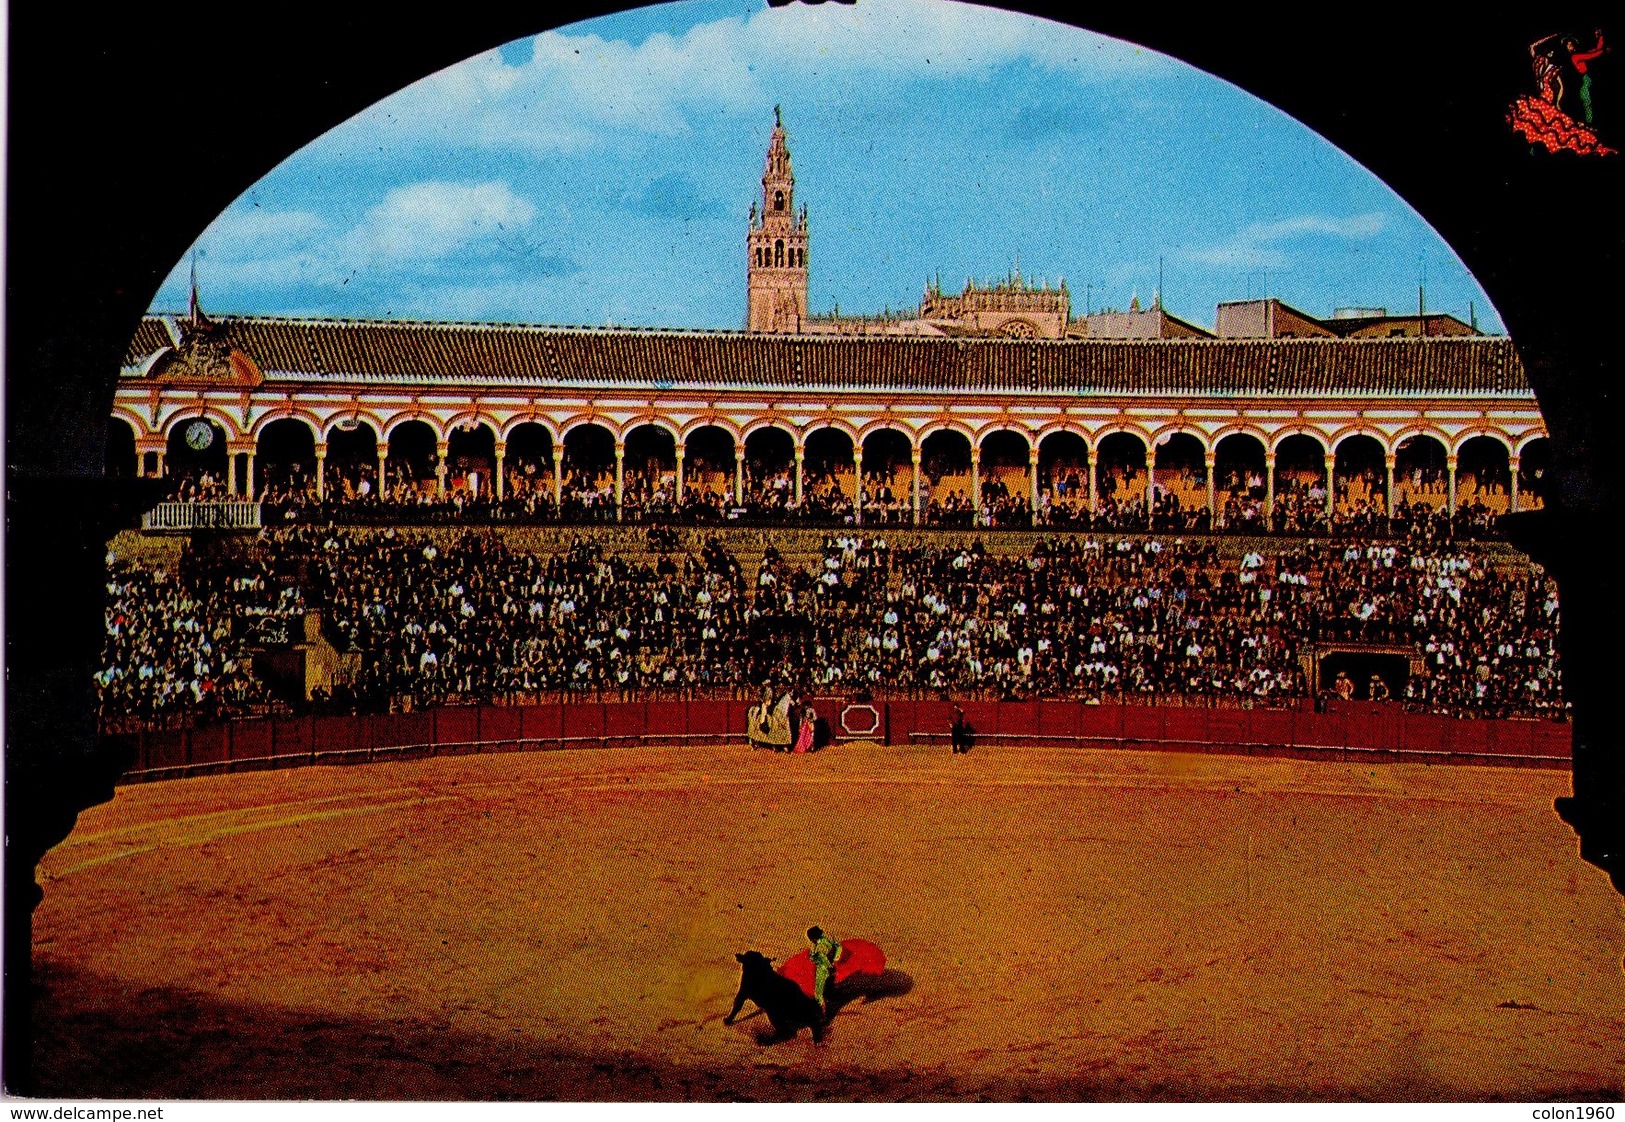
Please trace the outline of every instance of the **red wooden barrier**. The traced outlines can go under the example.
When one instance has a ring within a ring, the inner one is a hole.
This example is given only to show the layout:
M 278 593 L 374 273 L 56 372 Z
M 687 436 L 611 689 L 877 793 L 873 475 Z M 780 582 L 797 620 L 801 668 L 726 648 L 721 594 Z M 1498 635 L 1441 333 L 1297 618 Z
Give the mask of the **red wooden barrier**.
M 562 740 L 564 707 L 554 702 L 520 709 L 522 738 L 528 742 L 540 742 L 544 747 L 557 748 Z
M 238 759 L 266 759 L 272 757 L 272 722 L 269 718 L 235 722 L 231 725 L 233 740 L 233 755 Z
M 1025 742 L 1096 747 L 1157 747 L 1275 755 L 1307 755 L 1375 761 L 1427 758 L 1468 762 L 1562 761 L 1571 757 L 1571 727 L 1546 721 L 1461 720 L 1407 712 L 1379 704 L 1335 702 L 1323 714 L 1307 709 L 1240 709 L 1075 702 L 965 701 L 959 703 L 982 745 Z M 331 759 L 366 759 L 398 749 L 594 747 L 607 744 L 743 742 L 748 702 L 732 700 L 660 701 L 618 703 L 574 702 L 521 706 L 451 707 L 414 713 L 255 719 L 199 729 L 109 737 L 135 754 L 133 775 L 162 776 L 202 770 Z M 870 738 L 897 745 L 942 746 L 948 739 L 955 703 L 936 700 L 873 702 L 882 724 Z M 811 702 L 839 737 L 846 699 L 826 697 Z
M 605 706 L 599 705 L 568 704 L 560 706 L 562 713 L 562 738 L 567 741 L 578 741 L 588 739 L 602 739 L 605 735 Z
M 741 703 L 712 700 L 698 700 L 687 703 L 687 727 L 685 731 L 697 742 L 720 742 L 730 736 L 744 737 L 748 706 Z
M 462 744 L 476 742 L 479 738 L 479 710 L 471 706 L 449 706 L 430 710 L 435 722 L 430 742 L 439 745 Z
M 490 743 L 504 748 L 517 745 L 521 739 L 522 709 L 508 706 L 486 706 L 478 710 L 478 726 L 476 739 L 483 743 Z
M 272 720 L 272 755 L 279 757 L 292 756 L 311 756 L 313 749 L 312 725 L 310 718 L 295 717 L 291 718 L 280 718 Z

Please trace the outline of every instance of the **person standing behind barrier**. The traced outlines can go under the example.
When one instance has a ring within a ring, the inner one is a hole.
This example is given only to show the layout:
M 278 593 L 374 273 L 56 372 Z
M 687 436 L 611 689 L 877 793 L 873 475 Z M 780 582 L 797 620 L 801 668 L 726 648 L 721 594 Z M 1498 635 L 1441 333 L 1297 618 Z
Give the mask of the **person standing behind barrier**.
M 793 750 L 797 753 L 806 753 L 812 750 L 817 721 L 817 712 L 810 704 L 800 708 L 800 720 Z
M 969 753 L 974 733 L 972 728 L 965 719 L 963 711 L 959 706 L 955 705 L 951 731 L 952 753 L 957 754 Z

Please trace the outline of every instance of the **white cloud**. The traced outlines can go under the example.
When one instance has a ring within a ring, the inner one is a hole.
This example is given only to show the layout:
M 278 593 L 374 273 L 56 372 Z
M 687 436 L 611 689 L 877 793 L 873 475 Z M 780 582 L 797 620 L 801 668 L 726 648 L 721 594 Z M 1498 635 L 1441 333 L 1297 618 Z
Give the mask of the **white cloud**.
M 463 249 L 476 240 L 498 240 L 527 228 L 536 216 L 536 207 L 500 182 L 467 184 L 436 182 L 424 182 L 391 189 L 382 202 L 370 210 L 364 223 L 341 239 L 341 252 L 354 257 L 394 264 L 439 258 Z
M 253 260 L 312 243 L 328 230 L 330 224 L 320 214 L 305 210 L 267 210 L 254 203 L 229 208 L 218 217 L 199 240 L 200 249 L 212 260 L 225 261 Z
M 526 235 L 536 217 L 536 206 L 502 182 L 462 183 L 427 181 L 393 188 L 354 225 L 335 234 L 331 223 L 308 211 L 268 211 L 253 207 L 234 207 L 222 215 L 199 240 L 200 280 L 206 292 L 213 286 L 229 289 L 290 285 L 340 285 L 358 274 L 432 268 L 438 263 L 454 259 L 467 261 L 505 252 L 535 255 Z M 171 281 L 183 271 L 184 261 L 171 276 Z
M 987 77 L 998 67 L 1021 61 L 1088 82 L 1174 71 L 1180 64 L 1142 48 L 1027 15 L 944 0 L 866 0 L 861 4 L 788 5 L 693 26 L 677 37 L 658 32 L 637 45 L 591 33 L 545 32 L 534 40 L 531 60 L 511 66 L 495 50 L 432 75 L 364 113 L 347 127 L 371 130 L 398 144 L 434 139 L 547 151 L 577 150 L 614 139 L 604 134 L 625 131 L 669 137 L 685 134 L 695 112 L 764 112 L 788 87 L 842 89 L 844 96 L 884 93 L 900 79 Z
M 1250 224 L 1222 243 L 1182 251 L 1179 255 L 1182 260 L 1211 266 L 1278 269 L 1289 267 L 1293 257 L 1281 243 L 1308 238 L 1350 241 L 1366 240 L 1378 236 L 1387 226 L 1387 218 L 1379 212 L 1346 217 L 1330 217 L 1315 215 L 1296 216 L 1271 222 L 1257 222 Z

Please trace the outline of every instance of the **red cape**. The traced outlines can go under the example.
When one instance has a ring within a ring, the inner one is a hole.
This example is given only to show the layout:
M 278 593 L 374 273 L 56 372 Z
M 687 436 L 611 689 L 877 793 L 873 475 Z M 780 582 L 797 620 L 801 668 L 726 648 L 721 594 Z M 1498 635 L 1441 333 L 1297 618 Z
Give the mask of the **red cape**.
M 844 952 L 834 965 L 833 983 L 837 986 L 856 975 L 879 976 L 885 970 L 885 955 L 876 944 L 862 939 L 848 939 L 841 943 Z M 808 950 L 802 950 L 784 962 L 777 970 L 780 974 L 796 982 L 809 998 L 813 996 L 815 971 Z

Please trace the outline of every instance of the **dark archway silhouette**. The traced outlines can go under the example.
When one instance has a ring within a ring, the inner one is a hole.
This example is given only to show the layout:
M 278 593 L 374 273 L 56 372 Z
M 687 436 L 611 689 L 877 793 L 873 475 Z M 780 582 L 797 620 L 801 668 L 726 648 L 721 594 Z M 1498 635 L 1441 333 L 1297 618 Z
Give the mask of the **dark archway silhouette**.
M 343 8 L 292 0 L 274 13 L 177 0 L 157 20 L 142 6 L 110 7 L 88 22 L 70 5 L 21 5 L 11 13 L 13 88 L 51 89 L 10 122 L 10 275 L 27 280 L 8 293 L 8 608 L 14 630 L 50 612 L 25 661 L 10 664 L 7 688 L 6 1089 L 27 1091 L 30 914 L 40 895 L 31 873 L 40 854 L 70 830 L 78 810 L 108 798 L 121 762 L 97 756 L 90 676 L 102 629 L 100 540 L 132 510 L 154 499 L 162 485 L 108 486 L 103 475 L 113 380 L 150 291 L 210 219 L 293 150 L 412 80 L 542 27 L 525 10 L 490 8 L 429 25 L 398 19 L 398 7 L 367 0 Z M 1571 20 L 1569 11 L 1478 21 L 1446 8 L 1407 10 L 1401 34 L 1391 20 L 1348 21 L 1314 43 L 1312 62 L 1290 62 L 1278 30 L 1296 10 L 1254 6 L 1243 20 L 1228 8 L 1196 9 L 1173 21 L 1156 9 L 1132 5 L 1087 12 L 1090 29 L 1131 40 L 1223 77 L 1291 114 L 1372 170 L 1436 226 L 1490 293 L 1519 349 L 1553 439 L 1540 453 L 1524 449 L 1519 482 L 1536 470 L 1546 509 L 1517 516 L 1514 533 L 1556 576 L 1563 592 L 1565 688 L 1575 703 L 1573 800 L 1561 812 L 1581 832 L 1582 855 L 1623 876 L 1625 756 L 1614 749 L 1612 642 L 1622 613 L 1604 557 L 1590 546 L 1594 526 L 1618 524 L 1622 470 L 1602 392 L 1620 379 L 1612 284 L 1597 282 L 1625 250 L 1625 164 L 1542 158 L 1508 135 L 1499 111 L 1528 81 L 1527 61 L 1515 57 L 1532 35 Z M 85 56 L 191 60 L 230 55 L 239 73 L 276 73 L 277 82 L 227 82 L 186 103 L 188 164 L 207 174 L 130 176 L 131 141 L 174 110 L 170 84 L 132 82 L 117 68 L 82 67 L 67 86 L 57 81 L 57 44 L 73 41 Z M 620 8 L 604 2 L 558 7 L 549 18 L 557 25 Z M 1075 6 L 1007 3 L 1007 7 L 1069 23 L 1081 18 Z M 1429 45 L 1450 45 L 1447 65 L 1421 65 Z M 98 193 L 93 207 L 61 183 L 84 184 Z M 1429 127 L 1405 128 L 1421 107 L 1428 109 Z

